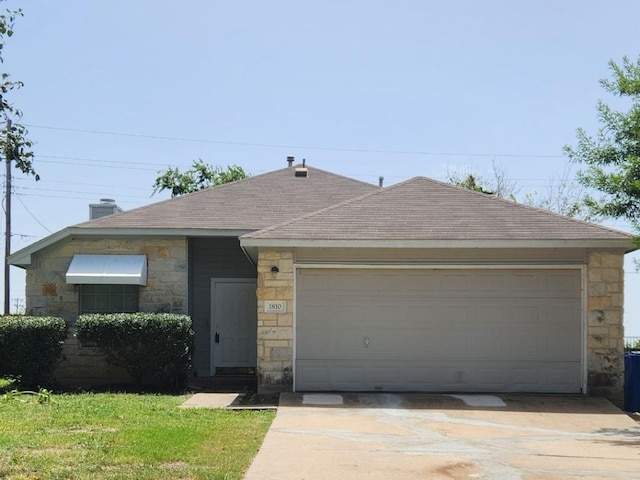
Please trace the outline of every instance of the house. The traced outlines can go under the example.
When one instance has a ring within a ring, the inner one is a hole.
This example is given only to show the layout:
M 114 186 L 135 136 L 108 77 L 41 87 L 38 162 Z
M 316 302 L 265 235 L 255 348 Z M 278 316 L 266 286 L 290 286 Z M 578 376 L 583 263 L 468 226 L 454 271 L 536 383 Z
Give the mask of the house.
M 9 263 L 27 269 L 26 306 L 28 313 L 62 315 L 71 322 L 83 311 L 149 310 L 187 313 L 193 317 L 195 333 L 194 374 L 203 377 L 256 368 L 259 391 L 385 391 L 587 393 L 620 400 L 623 386 L 623 255 L 635 248 L 628 234 L 507 201 L 418 176 L 385 189 L 311 167 L 290 167 L 69 227 L 11 255 Z M 59 375 L 96 375 L 98 364 L 81 358 L 83 347 L 71 345 Z

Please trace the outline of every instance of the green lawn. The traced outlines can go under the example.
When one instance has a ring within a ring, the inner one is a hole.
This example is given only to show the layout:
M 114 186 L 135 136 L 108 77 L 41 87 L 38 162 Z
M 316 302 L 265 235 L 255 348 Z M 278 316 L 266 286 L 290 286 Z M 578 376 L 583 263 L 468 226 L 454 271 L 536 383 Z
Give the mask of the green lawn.
M 0 397 L 0 478 L 9 480 L 22 479 L 219 479 L 241 478 L 258 449 L 275 414 L 273 411 L 237 411 L 202 409 L 182 409 L 176 408 L 189 396 L 144 395 L 112 393 L 106 394 L 64 394 L 40 397 L 40 404 L 37 396 Z
M 3 393 L 5 389 L 10 388 L 10 387 L 13 383 L 13 381 L 5 378 L 1 378 L 0 376 L 0 393 Z

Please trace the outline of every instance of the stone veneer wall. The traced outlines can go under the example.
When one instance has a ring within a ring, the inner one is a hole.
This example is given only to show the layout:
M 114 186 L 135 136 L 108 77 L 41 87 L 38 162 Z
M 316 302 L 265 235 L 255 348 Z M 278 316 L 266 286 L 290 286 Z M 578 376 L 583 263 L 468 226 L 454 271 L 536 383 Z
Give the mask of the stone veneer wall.
M 587 316 L 587 372 L 588 394 L 606 397 L 620 406 L 623 400 L 624 342 L 623 319 L 623 299 L 624 285 L 623 254 L 616 252 L 597 251 L 589 253 L 587 269 L 587 291 L 588 295 Z
M 258 323 L 257 332 L 257 362 L 258 388 L 261 393 L 292 391 L 293 387 L 293 318 L 294 296 L 293 255 L 291 251 L 265 251 L 259 253 L 257 285 L 258 308 L 257 319 Z M 272 300 L 286 301 L 286 313 L 264 313 L 264 302 Z M 277 266 L 280 271 L 274 275 L 271 271 L 272 266 Z
M 139 311 L 187 313 L 187 244 L 185 238 L 147 238 L 103 238 L 97 239 L 76 238 L 62 244 L 52 246 L 34 255 L 32 263 L 26 270 L 26 314 L 31 315 L 49 315 L 63 317 L 72 327 L 79 312 L 79 286 L 66 283 L 65 276 L 74 254 L 143 254 L 147 256 L 148 266 L 147 285 L 139 288 Z M 73 335 L 73 327 L 63 350 L 63 359 L 54 376 L 60 384 L 79 387 L 132 381 L 126 372 L 108 365 L 96 348 L 80 345 Z

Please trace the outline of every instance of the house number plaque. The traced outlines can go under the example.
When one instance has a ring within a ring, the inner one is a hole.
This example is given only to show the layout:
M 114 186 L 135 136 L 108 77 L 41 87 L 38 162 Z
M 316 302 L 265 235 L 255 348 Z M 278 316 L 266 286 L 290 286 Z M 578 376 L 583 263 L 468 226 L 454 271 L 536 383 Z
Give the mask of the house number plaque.
M 286 313 L 286 301 L 264 301 L 264 313 Z

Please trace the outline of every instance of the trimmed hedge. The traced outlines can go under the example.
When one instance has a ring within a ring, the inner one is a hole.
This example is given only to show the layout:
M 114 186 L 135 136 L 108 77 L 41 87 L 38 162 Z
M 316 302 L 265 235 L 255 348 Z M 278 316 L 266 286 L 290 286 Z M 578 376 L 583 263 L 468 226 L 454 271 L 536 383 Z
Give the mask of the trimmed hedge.
M 42 386 L 51 381 L 53 373 L 61 357 L 63 342 L 67 338 L 68 328 L 63 318 L 53 317 L 6 316 L 0 318 L 0 377 L 9 377 L 18 379 L 21 387 L 35 387 Z
M 191 367 L 191 356 L 193 336 L 192 321 L 188 315 L 160 313 L 138 313 L 99 314 L 86 314 L 79 316 L 76 322 L 76 336 L 82 343 L 93 342 L 105 355 L 108 363 L 126 369 L 132 376 L 138 385 L 160 385 L 178 389 L 184 385 Z

